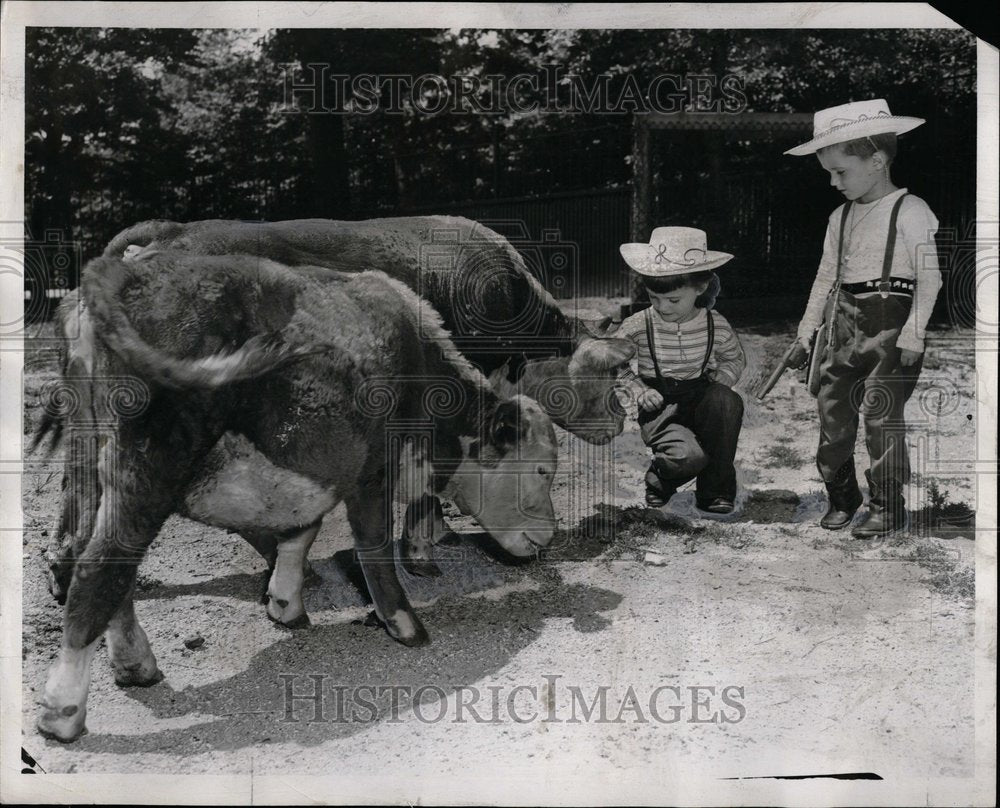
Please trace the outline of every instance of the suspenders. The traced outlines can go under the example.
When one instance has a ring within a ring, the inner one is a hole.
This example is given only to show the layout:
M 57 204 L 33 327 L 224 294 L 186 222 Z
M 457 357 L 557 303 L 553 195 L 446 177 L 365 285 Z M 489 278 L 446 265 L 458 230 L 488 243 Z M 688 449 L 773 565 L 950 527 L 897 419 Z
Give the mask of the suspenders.
M 903 193 L 897 200 L 891 212 L 887 241 L 884 258 L 881 279 L 878 287 L 880 295 L 883 299 L 887 298 L 891 291 L 890 277 L 897 233 L 897 221 L 900 208 L 904 198 L 907 194 Z
M 645 324 L 648 347 L 653 363 L 657 382 L 663 381 L 655 349 L 652 315 L 652 307 L 646 310 Z M 714 336 L 715 332 L 714 319 L 711 310 L 707 308 L 706 312 L 708 333 L 708 342 L 705 356 L 699 374 L 699 378 L 704 375 L 712 354 L 714 346 Z
M 883 299 L 889 298 L 893 284 L 890 278 L 897 234 L 897 219 L 903 200 L 908 194 L 904 193 L 895 202 L 891 212 L 886 244 L 880 281 L 871 288 L 866 288 L 872 283 L 850 284 L 850 287 L 862 286 L 861 291 L 854 288 L 844 290 L 853 293 L 858 293 L 877 290 Z M 844 285 L 841 279 L 844 237 L 848 215 L 853 202 L 849 199 L 843 207 L 840 225 L 835 282 L 831 288 L 824 313 L 824 324 L 827 329 L 825 335 L 828 349 L 833 347 L 835 330 L 831 325 L 832 314 L 839 298 L 839 292 Z
M 896 201 L 891 211 L 881 277 L 879 282 L 872 291 L 878 291 L 883 299 L 888 297 L 891 292 L 892 286 L 890 279 L 895 246 L 897 238 L 897 225 L 898 215 L 903 201 L 908 194 L 904 193 Z M 842 284 L 841 279 L 843 247 L 847 218 L 853 202 L 849 200 L 845 203 L 842 213 L 839 236 L 835 282 L 831 290 L 831 294 L 837 294 Z
M 841 276 L 844 236 L 848 215 L 853 203 L 852 199 L 844 203 L 840 225 L 835 282 L 831 290 L 834 295 L 838 293 L 841 282 Z

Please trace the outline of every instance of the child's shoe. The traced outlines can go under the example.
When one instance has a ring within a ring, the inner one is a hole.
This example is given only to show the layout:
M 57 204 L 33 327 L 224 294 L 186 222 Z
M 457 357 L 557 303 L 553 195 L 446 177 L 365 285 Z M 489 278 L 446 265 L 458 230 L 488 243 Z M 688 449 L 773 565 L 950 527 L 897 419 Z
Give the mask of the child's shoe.
M 723 515 L 732 513 L 734 509 L 735 505 L 734 501 L 725 497 L 717 497 L 707 500 L 696 500 L 696 505 L 699 510 L 715 514 Z
M 874 483 L 869 472 L 865 472 L 869 483 L 869 510 L 865 517 L 852 531 L 852 536 L 857 539 L 872 539 L 888 535 L 906 527 L 906 514 L 905 505 L 901 490 L 902 486 L 895 480 L 889 480 L 884 486 Z
M 867 516 L 852 530 L 852 536 L 857 539 L 869 540 L 889 535 L 906 527 L 906 516 L 904 507 L 887 507 L 871 502 Z
M 828 495 L 828 509 L 820 521 L 820 526 L 829 530 L 838 530 L 850 524 L 857 510 L 863 504 L 863 497 L 857 483 L 855 467 L 853 459 L 849 459 L 835 474 L 833 481 L 825 483 Z
M 645 492 L 645 500 L 647 505 L 651 507 L 664 507 L 676 491 L 676 489 L 665 484 L 651 467 L 647 472 L 645 478 L 646 491 Z

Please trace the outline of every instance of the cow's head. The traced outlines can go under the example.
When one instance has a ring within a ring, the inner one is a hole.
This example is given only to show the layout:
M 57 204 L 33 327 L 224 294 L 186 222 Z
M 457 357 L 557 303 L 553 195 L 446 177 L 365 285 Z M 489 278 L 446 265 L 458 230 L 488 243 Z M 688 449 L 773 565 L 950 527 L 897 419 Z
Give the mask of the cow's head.
M 585 338 L 571 356 L 527 361 L 518 384 L 518 390 L 538 402 L 557 425 L 594 444 L 605 444 L 623 431 L 625 412 L 615 391 L 617 378 L 635 352 L 635 345 L 629 340 L 613 338 L 603 339 Z M 491 375 L 491 381 L 500 394 L 510 394 L 514 386 L 504 380 L 505 368 Z
M 462 438 L 463 457 L 449 484 L 448 494 L 463 513 L 471 516 L 513 556 L 532 556 L 551 542 L 555 527 L 555 517 L 551 497 L 551 489 L 557 465 L 557 441 L 550 419 L 536 402 L 523 395 L 498 402 L 485 420 L 481 436 Z

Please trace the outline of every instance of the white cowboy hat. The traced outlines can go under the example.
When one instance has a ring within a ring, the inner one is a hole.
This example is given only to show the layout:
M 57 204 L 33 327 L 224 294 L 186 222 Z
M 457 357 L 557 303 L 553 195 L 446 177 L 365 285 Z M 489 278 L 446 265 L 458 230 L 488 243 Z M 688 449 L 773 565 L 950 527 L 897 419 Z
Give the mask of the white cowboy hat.
M 887 102 L 882 98 L 863 101 L 853 102 L 819 111 L 814 114 L 813 139 L 786 151 L 785 154 L 800 156 L 814 153 L 824 147 L 873 135 L 890 133 L 903 134 L 924 123 L 925 119 L 903 116 L 895 116 L 890 113 Z
M 708 250 L 706 233 L 699 229 L 684 227 L 657 227 L 652 232 L 649 243 L 627 243 L 620 245 L 620 252 L 623 258 L 632 269 L 640 274 L 652 277 L 664 277 L 711 270 L 719 267 L 734 257 L 728 253 Z

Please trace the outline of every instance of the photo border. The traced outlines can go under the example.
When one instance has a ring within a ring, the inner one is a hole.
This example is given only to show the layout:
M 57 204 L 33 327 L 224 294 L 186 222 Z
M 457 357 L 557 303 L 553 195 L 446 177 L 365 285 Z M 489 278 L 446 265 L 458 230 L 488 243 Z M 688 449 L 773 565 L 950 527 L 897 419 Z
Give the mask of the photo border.
M 992 529 L 976 532 L 976 751 L 974 779 L 942 778 L 913 782 L 887 796 L 884 783 L 820 781 L 722 781 L 697 778 L 694 771 L 678 782 L 668 766 L 641 779 L 597 761 L 587 762 L 587 777 L 537 766 L 461 783 L 428 776 L 395 783 L 392 779 L 350 776 L 143 775 L 139 787 L 135 775 L 83 774 L 21 776 L 18 755 L 22 715 L 21 648 L 21 551 L 15 541 L 23 528 L 20 487 L 21 457 L 23 344 L 0 342 L 0 435 L 4 448 L 0 480 L 2 538 L 0 568 L 0 798 L 10 802 L 138 802 L 151 804 L 346 803 L 394 802 L 540 804 L 766 803 L 866 805 L 943 803 L 990 804 L 995 798 L 995 699 L 996 573 L 996 488 L 980 485 L 977 518 Z M 0 61 L 0 241 L 18 241 L 24 237 L 24 35 L 26 26 L 211 28 L 339 27 L 623 28 L 958 28 L 949 19 L 925 4 L 870 3 L 862 4 L 742 4 L 572 5 L 320 3 L 35 3 L 13 0 L 4 4 Z M 978 238 L 996 253 L 998 212 L 997 49 L 978 43 Z M 977 350 L 978 458 L 990 458 L 996 470 L 997 352 Z M 0 272 L 0 322 L 18 322 L 24 310 L 20 276 Z M 988 298 L 996 323 L 996 294 Z

